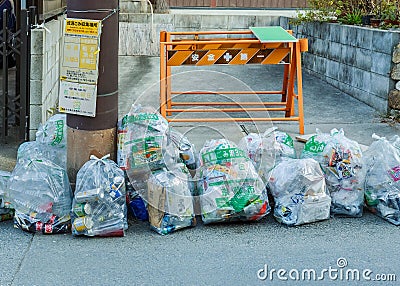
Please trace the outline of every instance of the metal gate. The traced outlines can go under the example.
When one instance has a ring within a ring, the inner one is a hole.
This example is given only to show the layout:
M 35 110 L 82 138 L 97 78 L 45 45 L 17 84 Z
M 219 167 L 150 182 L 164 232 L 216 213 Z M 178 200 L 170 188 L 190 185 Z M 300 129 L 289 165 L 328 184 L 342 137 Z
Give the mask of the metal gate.
M 36 7 L 21 7 L 15 6 L 16 21 L 16 32 L 8 26 L 8 20 L 11 16 L 9 11 L 5 9 L 1 12 L 3 16 L 3 20 L 0 24 L 2 31 L 0 31 L 0 55 L 2 58 L 2 69 L 0 72 L 1 81 L 0 108 L 0 141 L 5 142 L 7 138 L 12 136 L 20 140 L 28 140 L 29 133 L 29 91 L 30 69 L 30 32 L 31 28 L 36 22 Z M 14 59 L 16 62 L 16 67 L 10 67 L 9 65 Z

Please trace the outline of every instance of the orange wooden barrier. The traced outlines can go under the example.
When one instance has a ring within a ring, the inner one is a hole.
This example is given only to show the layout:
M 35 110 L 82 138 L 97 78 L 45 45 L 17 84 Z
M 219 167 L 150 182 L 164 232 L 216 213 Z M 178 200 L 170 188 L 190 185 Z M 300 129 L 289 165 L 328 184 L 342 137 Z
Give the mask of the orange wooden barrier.
M 263 42 L 253 36 L 252 31 L 228 31 L 172 32 L 161 31 L 160 36 L 160 112 L 169 122 L 217 122 L 230 121 L 245 122 L 268 121 L 299 121 L 299 134 L 304 134 L 304 122 L 301 61 L 301 52 L 308 51 L 308 44 L 307 39 L 296 39 L 290 42 L 275 40 Z M 171 91 L 171 66 L 196 66 L 221 65 L 247 65 L 252 64 L 267 65 L 284 65 L 282 89 L 277 91 L 189 91 Z M 237 102 L 206 101 L 202 102 L 192 101 L 179 102 L 175 101 L 172 95 L 183 94 L 188 97 L 195 94 L 216 94 L 239 95 L 245 96 L 250 93 L 268 95 L 281 95 L 281 101 L 270 102 L 266 101 L 258 102 L 241 101 Z M 175 113 L 198 113 L 196 114 L 218 112 L 219 111 L 229 113 L 233 112 L 279 112 L 283 114 L 278 117 L 250 117 L 208 118 L 191 116 L 183 119 L 181 115 L 177 118 L 170 118 Z M 203 108 L 188 109 L 195 106 Z M 295 107 L 297 101 L 297 113 Z

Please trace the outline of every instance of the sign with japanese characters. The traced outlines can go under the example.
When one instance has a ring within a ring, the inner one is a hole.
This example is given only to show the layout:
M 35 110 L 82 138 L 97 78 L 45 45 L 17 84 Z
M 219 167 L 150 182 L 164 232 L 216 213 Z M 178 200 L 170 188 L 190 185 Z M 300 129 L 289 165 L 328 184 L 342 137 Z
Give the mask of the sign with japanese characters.
M 77 19 L 67 18 L 64 23 L 64 31 L 62 55 L 61 63 L 60 78 L 59 109 L 60 112 L 94 117 L 96 108 L 97 85 L 98 79 L 98 65 L 100 46 L 101 27 L 102 23 L 98 20 Z

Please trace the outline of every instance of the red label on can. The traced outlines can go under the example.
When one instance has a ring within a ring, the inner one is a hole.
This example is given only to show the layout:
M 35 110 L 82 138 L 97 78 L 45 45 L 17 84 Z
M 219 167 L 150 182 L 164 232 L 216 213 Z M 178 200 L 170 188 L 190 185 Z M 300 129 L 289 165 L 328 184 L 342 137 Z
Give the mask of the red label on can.
M 43 226 L 43 223 L 39 221 L 37 222 L 36 223 L 36 231 L 38 231 L 38 232 L 42 230 Z
M 51 224 L 45 224 L 45 228 L 44 230 L 46 234 L 51 234 L 53 232 L 53 228 Z

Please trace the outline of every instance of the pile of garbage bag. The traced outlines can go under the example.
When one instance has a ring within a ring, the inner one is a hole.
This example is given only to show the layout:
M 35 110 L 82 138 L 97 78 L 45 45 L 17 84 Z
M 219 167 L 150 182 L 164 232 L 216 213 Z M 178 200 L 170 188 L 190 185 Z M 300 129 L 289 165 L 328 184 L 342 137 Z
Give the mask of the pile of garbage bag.
M 195 171 L 197 164 L 194 146 L 187 138 L 177 131 L 171 129 L 167 121 L 154 108 L 137 105 L 133 105 L 129 113 L 123 117 L 119 124 L 118 157 L 119 166 L 126 171 L 128 191 L 127 199 L 130 212 L 137 218 L 141 220 L 149 220 L 153 230 L 161 234 L 166 234 L 178 229 L 195 224 L 192 217 L 181 213 L 171 214 L 169 207 L 161 206 L 155 208 L 152 199 L 165 197 L 164 190 L 179 191 L 179 195 L 184 190 L 189 192 L 187 200 L 184 200 L 186 210 L 193 210 L 193 204 L 192 195 L 194 191 L 194 184 L 187 168 Z M 180 178 L 185 174 L 185 180 L 180 183 L 185 186 L 168 185 L 158 182 L 157 178 L 174 176 L 178 174 Z M 170 206 L 175 204 L 179 197 L 172 195 L 168 197 Z M 156 188 L 157 182 L 161 187 Z M 153 196 L 149 198 L 150 191 Z M 160 221 L 161 216 L 164 220 Z
M 251 160 L 262 179 L 267 183 L 272 170 L 283 158 L 296 158 L 296 153 L 291 136 L 284 132 L 280 131 L 275 127 L 273 127 L 266 130 L 263 134 L 251 133 L 242 138 L 238 145 L 240 149 L 243 149 Z
M 14 223 L 16 227 L 29 232 L 35 232 L 47 234 L 64 233 L 70 232 L 70 213 L 72 193 L 67 174 L 64 168 L 57 165 L 45 158 L 28 160 L 24 159 L 18 161 L 10 177 L 7 190 L 11 205 L 15 210 Z
M 396 135 L 389 140 L 383 137 L 374 136 L 377 141 L 373 142 L 369 148 L 364 154 L 363 158 L 365 170 L 365 200 L 367 208 L 372 212 L 395 225 L 400 225 L 400 137 Z
M 202 219 L 205 224 L 210 223 L 237 220 L 251 221 L 260 219 L 269 213 L 270 209 L 266 189 L 253 164 L 247 156 L 244 150 L 238 148 L 236 144 L 226 139 L 220 139 L 218 140 L 210 140 L 205 143 L 199 154 L 200 162 L 199 187 Z
M 331 211 L 331 215 L 336 215 L 354 217 L 361 217 L 363 210 L 363 199 L 364 195 L 362 181 L 363 183 L 362 168 L 362 152 L 358 143 L 345 137 L 343 130 L 332 129 L 330 134 L 322 133 L 317 128 L 317 134 L 313 136 L 307 141 L 300 158 L 312 158 L 319 162 L 325 174 L 328 189 L 332 200 Z
M 108 155 L 100 159 L 92 155 L 89 161 L 82 166 L 77 175 L 76 188 L 72 205 L 72 233 L 75 235 L 98 236 L 125 236 L 125 231 L 128 227 L 127 220 L 126 195 L 124 173 L 113 160 L 106 159 L 110 156 Z
M 4 171 L 0 171 L 0 221 L 10 220 L 13 218 L 14 214 L 14 210 L 10 207 L 10 203 L 6 193 L 7 183 L 10 177 L 11 173 L 9 172 Z
M 45 158 L 65 169 L 66 170 L 67 158 L 66 119 L 66 114 L 56 114 L 48 119 L 48 120 L 44 125 L 40 125 L 38 130 L 36 133 L 36 141 L 23 142 L 19 147 L 17 154 L 17 160 L 24 159 L 30 160 L 31 159 L 38 159 Z
M 285 158 L 273 169 L 268 186 L 274 198 L 275 203 L 274 210 L 274 216 L 278 222 L 291 226 L 295 226 L 299 225 L 328 219 L 330 215 L 331 199 L 327 191 L 324 175 L 318 162 L 311 158 L 303 159 L 297 159 Z
M 148 192 L 147 197 L 149 216 L 149 220 L 152 228 L 158 233 L 164 235 L 182 228 L 193 226 L 196 224 L 193 203 L 193 199 L 190 188 L 188 183 L 190 175 L 184 164 L 180 163 L 175 166 L 174 168 L 167 170 L 166 169 L 154 171 L 151 175 L 148 182 Z

